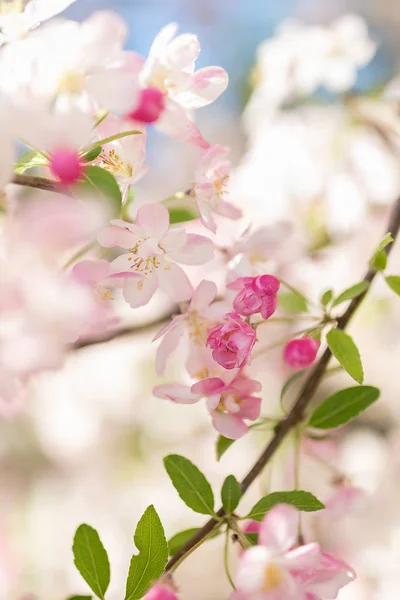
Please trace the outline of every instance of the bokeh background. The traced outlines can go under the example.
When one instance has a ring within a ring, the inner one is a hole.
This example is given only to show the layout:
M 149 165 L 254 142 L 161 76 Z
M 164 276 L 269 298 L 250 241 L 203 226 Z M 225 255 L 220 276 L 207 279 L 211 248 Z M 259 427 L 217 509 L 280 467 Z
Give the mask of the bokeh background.
M 147 308 L 124 316 L 128 325 L 151 324 L 119 339 L 75 350 L 60 372 L 43 375 L 33 384 L 27 411 L 15 420 L 0 422 L 0 599 L 13 600 L 32 592 L 39 600 L 62 600 L 72 593 L 86 593 L 85 585 L 74 568 L 71 547 L 76 525 L 86 521 L 98 529 L 109 554 L 112 567 L 112 581 L 107 600 L 121 599 L 133 545 L 133 534 L 138 518 L 149 504 L 154 502 L 169 536 L 177 531 L 204 522 L 200 515 L 192 514 L 178 498 L 162 466 L 162 456 L 173 451 L 189 457 L 208 475 L 217 493 L 225 476 L 231 472 L 241 478 L 268 438 L 269 432 L 257 432 L 235 444 L 219 463 L 215 459 L 214 447 L 216 438 L 204 406 L 174 406 L 151 397 L 152 386 L 160 381 L 154 371 L 155 348 L 149 342 L 160 326 L 150 325 L 169 309 L 164 299 L 157 299 Z M 78 0 L 65 14 L 80 21 L 96 9 L 112 9 L 124 16 L 130 27 L 128 47 L 145 55 L 159 29 L 170 21 L 179 22 L 180 30 L 198 34 L 203 48 L 198 66 L 217 64 L 228 70 L 231 82 L 226 93 L 213 105 L 200 111 L 198 123 L 207 140 L 232 147 L 232 161 L 238 168 L 233 180 L 232 195 L 257 223 L 273 224 L 274 205 L 279 202 L 275 187 L 258 189 L 246 198 L 246 163 L 253 141 L 241 116 L 250 92 L 249 79 L 259 43 L 273 35 L 277 26 L 290 17 L 309 23 L 329 23 L 339 16 L 355 11 L 367 20 L 373 38 L 380 44 L 375 59 L 360 73 L 355 90 L 371 93 L 395 76 L 399 65 L 400 6 L 393 0 L 334 1 L 330 0 L 157 0 Z M 334 525 L 323 515 L 309 519 L 307 532 L 352 562 L 360 577 L 341 593 L 340 600 L 391 600 L 400 597 L 400 397 L 400 301 L 379 281 L 352 328 L 363 358 L 367 382 L 383 388 L 380 403 L 338 436 L 333 462 L 356 485 L 366 490 L 366 502 L 353 513 L 337 521 Z M 385 195 L 385 201 L 364 204 L 349 226 L 344 207 L 328 242 L 318 257 L 303 247 L 310 232 L 301 220 L 299 245 L 290 238 L 282 245 L 293 252 L 287 270 L 292 278 L 312 296 L 329 287 L 339 291 L 362 277 L 369 252 L 381 237 L 390 203 Z M 198 153 L 151 131 L 147 161 L 152 171 L 137 188 L 138 202 L 161 200 L 189 184 Z M 229 587 L 222 568 L 222 545 L 217 539 L 201 547 L 178 571 L 177 579 L 184 600 L 218 600 L 228 597 Z M 264 414 L 278 414 L 279 390 L 289 374 L 278 349 L 253 366 L 264 386 Z M 252 488 L 242 505 L 249 508 L 264 491 L 290 485 L 291 444 L 290 439 L 272 466 Z M 305 457 L 302 472 L 302 485 L 324 499 L 332 493 L 332 472 Z M 391 190 L 399 191 L 400 164 L 390 157 L 390 168 L 377 172 L 374 183 L 385 185 L 387 172 L 393 178 Z M 351 382 L 345 375 L 326 379 L 319 394 L 320 398 Z M 270 155 L 266 149 L 253 158 L 252 169 L 268 170 Z M 289 202 L 282 217 L 296 224 L 301 215 Z M 271 325 L 264 338 L 272 341 L 286 334 L 281 327 Z M 179 355 L 163 381 L 180 377 Z M 391 272 L 399 273 L 400 249 L 391 258 Z M 335 113 L 323 118 L 335 127 Z M 216 264 L 214 277 L 222 279 L 221 270 Z M 324 200 L 318 196 L 313 206 Z

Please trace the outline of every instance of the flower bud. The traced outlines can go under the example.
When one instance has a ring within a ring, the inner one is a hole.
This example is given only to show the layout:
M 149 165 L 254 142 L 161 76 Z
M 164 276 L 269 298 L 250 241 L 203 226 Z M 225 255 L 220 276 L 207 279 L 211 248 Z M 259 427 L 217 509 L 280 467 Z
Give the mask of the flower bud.
M 277 295 L 280 285 L 279 280 L 272 275 L 266 274 L 255 277 L 242 277 L 231 283 L 227 287 L 231 289 L 239 290 L 234 300 L 233 305 L 236 312 L 244 316 L 249 316 L 260 312 L 264 319 L 268 319 L 275 311 L 278 303 Z
M 145 595 L 144 600 L 178 600 L 178 598 L 174 592 L 169 586 L 158 583 L 150 589 L 148 593 Z
M 210 332 L 207 340 L 206 345 L 212 349 L 212 355 L 215 361 L 226 369 L 240 368 L 250 363 L 252 350 L 256 340 L 256 333 L 253 328 L 243 321 L 238 314 L 232 312 L 225 314 L 224 319 L 225 323 L 214 327 Z
M 62 183 L 69 186 L 79 180 L 82 174 L 82 165 L 78 154 L 75 150 L 63 149 L 58 149 L 51 153 L 49 165 L 51 171 L 60 181 Z
M 165 101 L 164 94 L 157 88 L 153 87 L 149 87 L 141 90 L 138 106 L 127 116 L 131 119 L 143 123 L 152 123 L 157 121 L 165 108 Z
M 284 359 L 287 364 L 293 368 L 298 369 L 304 368 L 310 366 L 314 361 L 316 357 L 320 343 L 318 340 L 305 336 L 304 338 L 291 340 L 286 346 L 284 350 Z

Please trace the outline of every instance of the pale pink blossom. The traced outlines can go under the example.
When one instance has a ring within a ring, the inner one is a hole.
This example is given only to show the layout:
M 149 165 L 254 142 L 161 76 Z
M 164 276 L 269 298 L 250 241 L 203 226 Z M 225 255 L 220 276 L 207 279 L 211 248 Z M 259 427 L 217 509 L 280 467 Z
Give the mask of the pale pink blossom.
M 174 590 L 169 586 L 161 583 L 157 583 L 148 591 L 143 600 L 179 600 Z
M 214 302 L 217 291 L 215 283 L 204 279 L 198 286 L 193 294 L 187 309 L 183 314 L 175 316 L 169 323 L 158 332 L 153 341 L 163 338 L 157 351 L 156 360 L 156 372 L 160 375 L 165 371 L 166 365 L 170 356 L 175 350 L 183 337 L 187 337 L 189 344 L 188 355 L 188 365 L 191 361 L 192 352 L 199 348 L 205 348 L 205 346 L 209 331 L 215 324 L 221 320 L 227 309 L 228 303 L 224 302 Z
M 361 488 L 349 485 L 344 485 L 336 489 L 333 493 L 325 502 L 325 510 L 326 516 L 330 519 L 336 520 L 355 513 L 366 502 L 366 492 Z
M 179 404 L 194 404 L 203 398 L 207 398 L 207 406 L 212 418 L 213 425 L 220 434 L 231 439 L 238 439 L 247 433 L 248 427 L 244 420 L 254 421 L 260 416 L 261 398 L 252 395 L 261 391 L 261 384 L 239 372 L 232 377 L 225 375 L 205 379 L 194 384 L 190 387 L 183 384 L 164 384 L 154 387 L 153 392 L 156 397 L 169 400 Z
M 191 119 L 191 111 L 207 105 L 216 100 L 226 88 L 228 83 L 228 76 L 225 70 L 217 66 L 206 67 L 195 71 L 195 62 L 200 51 L 200 47 L 197 37 L 191 34 L 183 34 L 176 36 L 177 26 L 174 22 L 162 29 L 155 38 L 146 61 L 142 60 L 142 64 L 137 73 L 141 87 L 146 90 L 153 90 L 151 97 L 154 101 L 154 90 L 160 91 L 164 97 L 164 104 L 160 103 L 161 98 L 157 97 L 157 105 L 159 116 L 157 127 L 166 134 L 194 145 L 207 149 L 209 145 Z M 131 102 L 134 119 L 138 117 L 137 110 L 144 109 L 142 96 L 135 103 Z M 146 110 L 146 121 L 148 121 Z
M 293 368 L 298 369 L 306 368 L 314 362 L 320 345 L 320 341 L 305 335 L 303 338 L 291 340 L 286 345 L 284 349 L 284 359 L 287 364 Z
M 318 543 L 311 543 L 295 548 L 298 529 L 298 510 L 288 505 L 278 505 L 268 512 L 260 528 L 258 544 L 245 551 L 241 557 L 236 580 L 237 592 L 233 597 L 238 600 L 328 600 L 336 598 L 339 590 L 354 579 L 355 575 L 353 571 L 346 563 L 322 552 Z
M 251 362 L 251 353 L 256 340 L 256 333 L 253 328 L 244 321 L 241 318 L 237 313 L 231 312 L 225 315 L 224 319 L 225 323 L 215 326 L 209 333 L 206 344 L 212 351 L 212 355 L 215 361 L 226 369 L 240 368 Z
M 130 185 L 135 183 L 141 179 L 148 171 L 148 166 L 144 164 L 146 153 L 146 129 L 139 123 L 132 124 L 132 122 L 121 119 L 114 115 L 108 115 L 95 130 L 96 134 L 98 140 L 105 139 L 117 134 L 132 130 L 138 131 L 139 133 L 116 139 L 103 145 L 102 150 L 97 161 L 100 166 L 114 175 L 119 183 L 125 196 Z
M 134 308 L 147 304 L 158 288 L 162 290 L 175 301 L 185 301 L 191 298 L 193 291 L 190 281 L 182 268 L 176 264 L 197 265 L 204 264 L 213 258 L 214 248 L 210 239 L 196 234 L 187 234 L 184 229 L 170 229 L 168 208 L 161 204 L 152 203 L 143 205 L 139 208 L 135 225 L 119 219 L 111 221 L 111 226 L 99 232 L 98 241 L 104 247 L 118 247 L 128 250 L 111 262 L 114 273 L 127 272 L 131 275 L 124 278 L 123 292 L 125 300 Z
M 69 6 L 75 2 L 75 0 L 44 0 L 30 0 L 26 3 L 22 0 L 14 0 L 13 2 L 3 3 L 0 9 L 0 27 L 1 33 L 0 40 L 0 44 L 7 42 L 15 41 L 25 36 L 31 30 L 35 28 L 43 22 L 65 10 Z
M 265 274 L 257 277 L 245 277 L 239 278 L 227 285 L 229 289 L 237 290 L 238 292 L 233 302 L 233 306 L 236 312 L 243 316 L 249 316 L 260 312 L 263 319 L 268 319 L 275 312 L 278 302 L 277 294 L 280 286 L 279 280 L 272 275 Z
M 242 215 L 242 211 L 227 201 L 228 194 L 227 189 L 231 167 L 230 161 L 226 159 L 230 149 L 218 145 L 214 145 L 209 148 L 202 154 L 195 173 L 195 181 L 192 187 L 192 192 L 195 198 L 196 204 L 199 211 L 202 222 L 205 227 L 216 233 L 216 225 L 213 217 L 213 213 L 224 216 L 231 219 L 239 219 Z

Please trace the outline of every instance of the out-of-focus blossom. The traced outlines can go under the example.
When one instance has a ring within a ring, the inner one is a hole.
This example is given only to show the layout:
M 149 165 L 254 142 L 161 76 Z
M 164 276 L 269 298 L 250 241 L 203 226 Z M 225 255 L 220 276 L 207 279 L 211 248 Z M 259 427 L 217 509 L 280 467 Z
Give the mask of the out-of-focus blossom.
M 237 590 L 233 597 L 236 600 L 326 600 L 336 598 L 339 590 L 354 579 L 355 575 L 352 569 L 346 563 L 322 552 L 316 542 L 295 548 L 297 533 L 298 514 L 296 509 L 287 505 L 278 505 L 267 514 L 261 526 L 258 540 L 260 544 L 245 551 L 241 557 L 236 580 Z
M 69 6 L 77 0 L 74 0 L 42 0 L 30 0 L 26 3 L 24 0 L 10 0 L 12 1 L 2 2 L 0 9 L 0 28 L 1 32 L 0 39 L 0 44 L 7 42 L 11 42 L 22 38 L 31 30 L 35 28 L 43 22 L 63 11 Z
M 298 369 L 304 368 L 310 366 L 314 361 L 316 357 L 320 344 L 319 340 L 306 336 L 299 339 L 294 339 L 287 343 L 284 349 L 284 359 L 287 364 L 293 368 Z
M 132 112 L 128 114 L 128 117 L 134 121 L 137 121 L 141 123 L 150 124 L 156 122 L 164 111 L 165 109 L 165 97 L 163 92 L 157 88 L 153 87 L 149 87 L 141 90 L 139 96 L 137 107 Z
M 252 395 L 261 391 L 261 384 L 239 372 L 232 377 L 222 373 L 220 377 L 213 377 L 197 382 L 190 387 L 182 384 L 164 384 L 154 387 L 153 392 L 156 397 L 167 399 L 180 404 L 193 404 L 203 398 L 207 398 L 207 406 L 212 418 L 213 425 L 220 434 L 231 439 L 238 439 L 247 433 L 248 429 L 245 420 L 255 421 L 260 416 L 261 398 Z
M 263 319 L 268 319 L 275 312 L 278 302 L 277 294 L 280 286 L 279 280 L 272 275 L 265 274 L 257 277 L 245 277 L 239 278 L 227 285 L 229 289 L 237 290 L 238 292 L 233 302 L 233 307 L 237 313 L 244 316 L 248 316 L 260 313 Z
M 237 313 L 231 312 L 225 315 L 224 319 L 225 323 L 215 326 L 209 333 L 206 344 L 212 351 L 212 355 L 215 361 L 226 369 L 240 368 L 251 362 L 251 353 L 256 340 L 256 333 L 254 329 L 244 321 L 241 318 Z
M 179 600 L 176 594 L 173 589 L 166 585 L 160 584 L 155 584 L 147 593 L 144 598 L 144 600 Z
M 362 489 L 358 487 L 348 485 L 344 485 L 339 487 L 325 502 L 325 509 L 324 513 L 327 513 L 328 518 L 336 520 L 352 514 L 364 504 L 366 500 L 366 492 Z
M 135 225 L 119 219 L 111 221 L 111 226 L 99 232 L 98 240 L 101 245 L 107 247 L 119 247 L 129 251 L 112 261 L 113 272 L 130 272 L 130 277 L 125 278 L 123 289 L 125 300 L 134 308 L 148 304 L 158 287 L 176 301 L 189 300 L 194 290 L 185 272 L 176 263 L 191 265 L 204 264 L 213 258 L 214 248 L 210 239 L 196 234 L 188 234 L 182 229 L 170 229 L 168 209 L 163 205 L 153 203 L 140 206 Z
M 101 153 L 98 158 L 97 161 L 100 166 L 114 175 L 119 182 L 124 194 L 129 186 L 142 178 L 148 171 L 148 167 L 144 163 L 146 155 L 146 130 L 140 123 L 136 124 L 132 128 L 132 123 L 125 120 L 121 119 L 114 115 L 108 115 L 96 129 L 96 134 L 98 139 L 104 139 L 125 131 L 136 130 L 141 133 L 120 138 L 112 141 L 103 145 Z
M 195 177 L 195 181 L 192 188 L 192 192 L 195 198 L 202 222 L 205 227 L 216 233 L 216 226 L 212 212 L 232 219 L 241 218 L 242 211 L 227 201 L 227 187 L 231 166 L 231 162 L 225 159 L 230 149 L 217 145 L 209 147 L 203 154 L 196 169 Z
M 195 62 L 200 51 L 200 46 L 196 35 L 182 34 L 175 37 L 177 30 L 177 25 L 173 22 L 162 29 L 156 37 L 150 49 L 148 58 L 140 64 L 140 58 L 138 62 L 138 75 L 141 87 L 145 89 L 159 90 L 164 95 L 164 106 L 157 100 L 157 105 L 161 109 L 157 127 L 166 134 L 203 148 L 208 148 L 208 144 L 190 118 L 190 111 L 206 106 L 218 98 L 228 85 L 228 75 L 224 69 L 215 66 L 202 68 L 195 72 Z M 133 117 L 137 120 L 138 116 L 137 111 L 143 101 L 143 97 L 139 96 L 137 103 L 132 102 Z
M 183 336 L 187 334 L 189 345 L 189 351 L 188 362 L 190 365 L 192 351 L 196 351 L 197 348 L 205 348 L 205 346 L 209 331 L 217 322 L 221 320 L 227 311 L 228 302 L 214 302 L 217 291 L 215 283 L 204 279 L 198 286 L 193 294 L 186 312 L 173 318 L 170 322 L 158 332 L 153 341 L 163 338 L 157 351 L 156 362 L 156 370 L 158 374 L 162 374 L 165 370 L 167 361 L 172 353 L 174 352 Z

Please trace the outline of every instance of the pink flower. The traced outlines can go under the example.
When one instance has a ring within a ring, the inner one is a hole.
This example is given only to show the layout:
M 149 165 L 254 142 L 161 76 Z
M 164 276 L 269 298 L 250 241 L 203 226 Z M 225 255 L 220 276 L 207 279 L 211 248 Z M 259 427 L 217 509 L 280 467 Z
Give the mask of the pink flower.
M 227 193 L 226 189 L 229 178 L 231 163 L 225 159 L 230 150 L 218 145 L 214 145 L 207 149 L 203 154 L 199 162 L 195 175 L 195 182 L 193 185 L 193 191 L 202 222 L 205 227 L 216 233 L 216 226 L 212 212 L 232 219 L 239 219 L 242 214 L 241 210 L 226 201 Z
M 220 377 L 211 377 L 196 383 L 190 387 L 182 384 L 165 384 L 157 386 L 153 389 L 154 396 L 181 404 L 192 404 L 197 402 L 202 398 L 207 397 L 207 405 L 212 417 L 212 423 L 216 430 L 224 436 L 233 439 L 238 439 L 247 433 L 248 429 L 244 419 L 255 421 L 260 416 L 261 399 L 252 395 L 261 391 L 261 384 L 239 373 L 230 380 L 225 380 Z
M 50 156 L 49 166 L 52 173 L 58 178 L 60 182 L 66 185 L 70 185 L 81 179 L 83 172 L 83 166 L 77 151 L 66 148 L 57 148 Z
M 145 596 L 143 600 L 178 600 L 177 596 L 172 588 L 166 585 L 158 583 L 159 584 L 154 585 Z
M 300 339 L 294 339 L 287 343 L 284 350 L 284 359 L 287 364 L 293 368 L 300 369 L 310 366 L 314 362 L 320 345 L 319 341 L 310 337 L 306 336 Z
M 212 349 L 212 355 L 215 361 L 226 369 L 240 368 L 251 362 L 251 352 L 256 341 L 256 333 L 251 326 L 244 322 L 237 313 L 231 312 L 226 314 L 224 318 L 225 323 L 214 327 L 210 332 L 207 340 L 206 345 Z
M 136 225 L 119 219 L 111 220 L 111 226 L 99 232 L 98 240 L 101 245 L 107 247 L 118 247 L 128 250 L 111 263 L 113 272 L 117 273 L 124 272 L 130 274 L 124 278 L 123 293 L 126 301 L 134 308 L 148 304 L 158 287 L 176 301 L 188 300 L 192 296 L 193 288 L 185 272 L 176 263 L 195 265 L 204 264 L 213 258 L 214 248 L 210 239 L 196 234 L 188 234 L 182 229 L 169 229 L 169 212 L 162 204 L 151 203 L 140 207 L 137 214 Z
M 331 519 L 337 520 L 355 512 L 365 503 L 366 497 L 366 492 L 362 489 L 358 487 L 347 485 L 343 485 L 332 494 L 325 503 L 325 509 L 324 513 Z
M 252 547 L 244 552 L 241 558 L 236 582 L 237 586 L 236 600 L 315 600 L 326 600 L 336 598 L 339 589 L 354 579 L 355 575 L 352 569 L 345 563 L 321 552 L 319 545 L 315 543 L 294 547 L 297 535 L 298 513 L 296 509 L 287 505 L 278 505 L 268 512 L 260 528 L 259 537 L 259 545 Z
M 192 357 L 192 351 L 196 348 L 205 348 L 209 330 L 221 319 L 226 312 L 227 303 L 223 302 L 213 302 L 217 292 L 217 288 L 215 283 L 203 279 L 194 292 L 186 312 L 173 318 L 169 323 L 158 332 L 153 341 L 163 338 L 157 351 L 156 360 L 156 371 L 160 376 L 165 370 L 167 361 L 172 353 L 175 351 L 181 339 L 186 335 L 189 341 L 189 351 L 188 364 L 190 364 Z
M 244 316 L 249 316 L 257 313 L 261 313 L 263 319 L 268 319 L 276 310 L 278 301 L 277 295 L 280 285 L 279 280 L 272 275 L 267 274 L 255 277 L 241 277 L 226 286 L 230 289 L 239 290 L 234 300 L 233 305 L 236 312 Z
M 200 51 L 199 41 L 195 35 L 185 34 L 176 36 L 177 25 L 173 22 L 162 29 L 156 37 L 151 47 L 146 62 L 142 59 L 136 75 L 142 88 L 146 90 L 152 89 L 152 106 L 143 106 L 143 95 L 136 102 L 130 112 L 137 119 L 137 110 L 143 118 L 143 110 L 148 121 L 150 111 L 155 118 L 159 111 L 159 117 L 156 123 L 158 128 L 164 133 L 173 137 L 203 148 L 210 146 L 191 119 L 192 111 L 207 105 L 216 100 L 226 88 L 228 83 L 228 76 L 225 70 L 217 66 L 205 67 L 195 72 L 195 63 Z M 155 97 L 154 90 L 160 91 L 164 98 L 163 105 L 159 96 Z M 149 96 L 144 99 L 150 101 Z
M 149 87 L 141 90 L 138 106 L 128 115 L 130 119 L 143 123 L 152 123 L 157 121 L 162 113 L 165 109 L 165 98 L 163 93 L 158 89 L 154 87 Z

